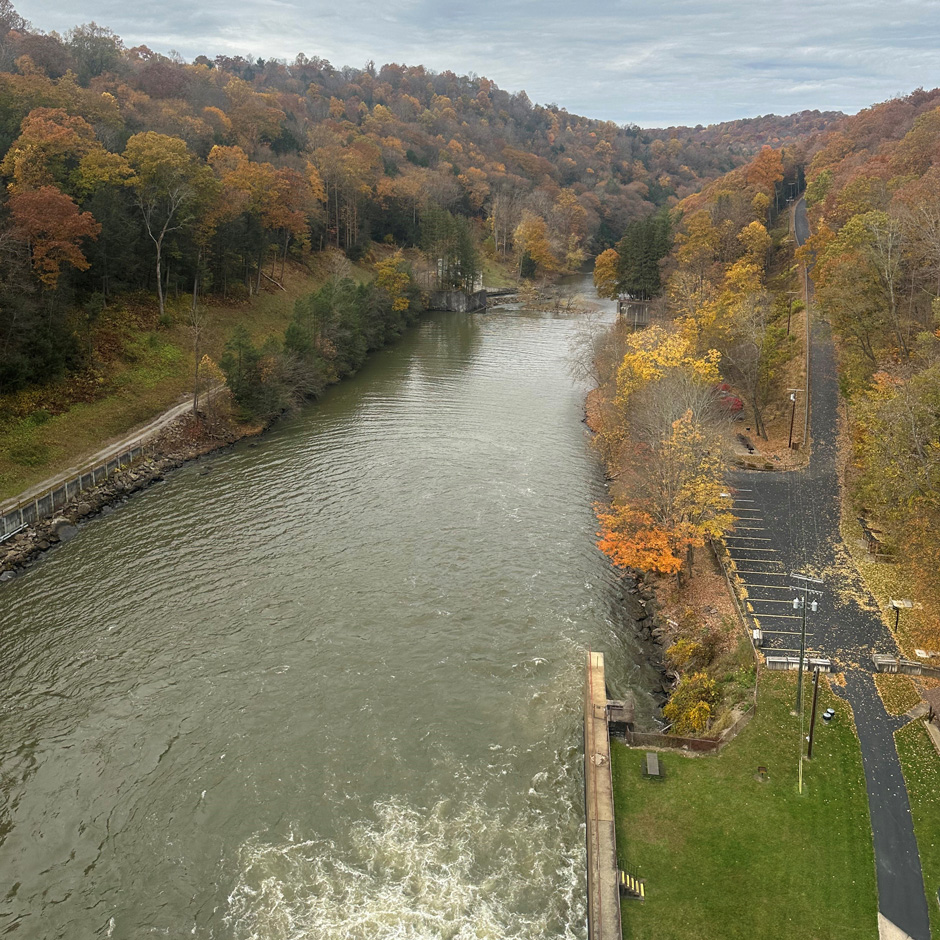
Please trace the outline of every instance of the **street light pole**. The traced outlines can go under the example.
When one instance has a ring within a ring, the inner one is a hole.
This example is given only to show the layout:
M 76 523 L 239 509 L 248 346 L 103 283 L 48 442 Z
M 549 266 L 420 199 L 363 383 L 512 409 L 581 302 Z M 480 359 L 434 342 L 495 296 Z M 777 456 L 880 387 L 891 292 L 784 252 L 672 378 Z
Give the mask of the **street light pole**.
M 810 728 L 807 755 L 807 759 L 812 759 L 812 755 L 814 738 L 814 734 L 817 706 L 820 670 L 817 666 L 814 670 L 813 696 L 810 723 Z
M 812 593 L 817 595 L 821 593 L 818 589 L 814 589 L 812 585 L 822 585 L 824 581 L 793 572 L 791 578 L 799 583 L 793 586 L 798 590 L 802 588 L 803 596 L 793 598 L 793 610 L 802 609 L 800 648 L 798 671 L 798 684 L 795 710 L 798 714 L 802 714 L 802 686 L 805 652 L 807 603 L 813 614 L 818 610 L 817 600 L 808 601 L 808 595 Z
M 792 437 L 795 415 L 796 393 L 790 393 L 791 407 L 791 419 L 789 427 L 788 449 L 792 449 Z
M 801 388 L 788 388 L 789 397 L 791 402 L 791 417 L 789 425 L 788 449 L 792 449 L 793 443 L 793 432 L 795 417 L 796 395 L 805 391 Z

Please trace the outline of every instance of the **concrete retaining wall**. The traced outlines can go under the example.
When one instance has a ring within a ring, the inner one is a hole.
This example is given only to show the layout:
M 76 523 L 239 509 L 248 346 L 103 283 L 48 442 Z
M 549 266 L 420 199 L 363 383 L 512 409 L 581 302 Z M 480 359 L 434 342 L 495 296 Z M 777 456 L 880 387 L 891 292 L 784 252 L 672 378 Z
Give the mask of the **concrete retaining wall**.
M 882 654 L 874 654 L 872 658 L 876 672 L 891 673 L 940 678 L 940 668 L 928 666 L 919 663 Z
M 720 751 L 727 743 L 735 738 L 750 722 L 756 713 L 756 704 L 750 707 L 732 726 L 728 728 L 717 738 L 694 738 L 658 733 L 648 733 L 628 731 L 622 737 L 628 746 L 635 748 L 651 748 L 689 751 L 695 753 L 714 754 Z
M 482 290 L 471 293 L 456 291 L 430 291 L 429 310 L 466 313 L 487 309 L 487 290 Z
M 800 657 L 767 656 L 765 662 L 765 668 L 771 671 L 799 671 Z M 812 672 L 815 668 L 825 673 L 831 672 L 831 660 L 827 658 L 813 658 L 804 656 L 803 665 L 805 672 Z

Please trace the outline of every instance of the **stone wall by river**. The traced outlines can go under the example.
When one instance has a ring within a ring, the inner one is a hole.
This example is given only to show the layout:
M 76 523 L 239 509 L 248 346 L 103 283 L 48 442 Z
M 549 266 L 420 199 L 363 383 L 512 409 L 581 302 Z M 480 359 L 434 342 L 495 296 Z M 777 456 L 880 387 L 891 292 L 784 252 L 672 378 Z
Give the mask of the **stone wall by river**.
M 619 583 L 593 545 L 592 502 L 605 492 L 582 418 L 583 391 L 569 378 L 567 359 L 578 316 L 495 309 L 486 315 L 432 314 L 395 347 L 378 353 L 362 372 L 263 438 L 187 466 L 94 523 L 25 574 L 0 588 L 0 881 L 0 929 L 20 938 L 182 936 L 221 938 L 584 938 L 584 855 L 579 706 L 585 648 L 605 651 L 614 696 L 656 681 L 636 665 L 640 652 L 623 627 Z

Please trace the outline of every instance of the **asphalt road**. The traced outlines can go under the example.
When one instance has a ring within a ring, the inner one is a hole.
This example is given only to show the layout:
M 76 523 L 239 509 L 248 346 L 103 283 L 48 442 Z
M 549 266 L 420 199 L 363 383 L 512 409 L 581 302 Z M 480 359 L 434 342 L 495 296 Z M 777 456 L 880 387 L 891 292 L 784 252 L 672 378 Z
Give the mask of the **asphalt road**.
M 810 366 L 812 455 L 809 469 L 798 472 L 738 472 L 733 479 L 739 527 L 728 541 L 729 553 L 748 593 L 748 609 L 764 635 L 764 654 L 799 656 L 802 610 L 793 610 L 793 598 L 799 594 L 789 574 L 800 572 L 823 580 L 816 613 L 807 611 L 807 655 L 831 659 L 834 671 L 845 673 L 846 687 L 834 689 L 852 705 L 860 740 L 867 788 L 875 855 L 879 907 L 882 938 L 907 936 L 916 940 L 931 940 L 927 904 L 908 797 L 893 736 L 905 721 L 888 715 L 873 683 L 871 657 L 875 652 L 897 654 L 896 644 L 882 619 L 875 600 L 859 576 L 841 538 L 838 456 L 838 389 L 833 344 L 828 325 L 812 317 Z M 797 205 L 795 231 L 801 243 L 809 232 L 803 200 Z

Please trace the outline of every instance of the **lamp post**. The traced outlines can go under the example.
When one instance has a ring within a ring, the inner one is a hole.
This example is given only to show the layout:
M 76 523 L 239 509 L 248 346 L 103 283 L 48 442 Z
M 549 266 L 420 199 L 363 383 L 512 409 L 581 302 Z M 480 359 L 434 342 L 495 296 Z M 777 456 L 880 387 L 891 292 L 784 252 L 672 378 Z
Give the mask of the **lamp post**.
M 795 416 L 796 395 L 794 391 L 790 393 L 791 409 L 791 418 L 789 428 L 788 445 L 788 449 L 792 449 L 792 435 Z
M 803 389 L 795 388 L 788 389 L 790 402 L 791 402 L 791 417 L 789 426 L 788 449 L 792 449 L 793 441 L 793 430 L 795 418 L 796 395 L 804 391 Z
M 807 605 L 814 614 L 818 609 L 818 604 L 815 597 L 809 602 L 809 594 L 821 595 L 819 588 L 823 585 L 824 581 L 793 572 L 790 577 L 798 583 L 793 586 L 796 591 L 802 590 L 802 596 L 794 597 L 792 602 L 794 610 L 802 610 L 800 642 L 800 652 L 798 672 L 798 685 L 795 709 L 797 713 L 801 715 L 802 699 L 802 682 L 804 665 L 806 638 L 806 619 Z
M 817 707 L 820 670 L 818 666 L 814 670 L 813 697 L 812 703 L 810 723 L 810 728 L 807 753 L 807 759 L 812 759 L 813 746 L 814 740 L 814 733 Z
M 802 610 L 802 615 L 799 662 L 798 673 L 798 683 L 796 703 L 795 708 L 798 714 L 801 714 L 802 700 L 802 683 L 804 666 L 805 650 L 806 626 L 806 614 L 807 604 L 806 589 L 804 586 L 804 596 L 793 598 L 793 606 L 794 610 Z M 813 599 L 809 604 L 811 611 L 815 613 L 818 608 L 817 600 Z
M 899 623 L 899 615 L 901 609 L 909 609 L 913 608 L 913 602 L 908 599 L 892 599 L 889 600 L 890 607 L 894 608 L 896 613 L 895 628 L 896 633 Z

